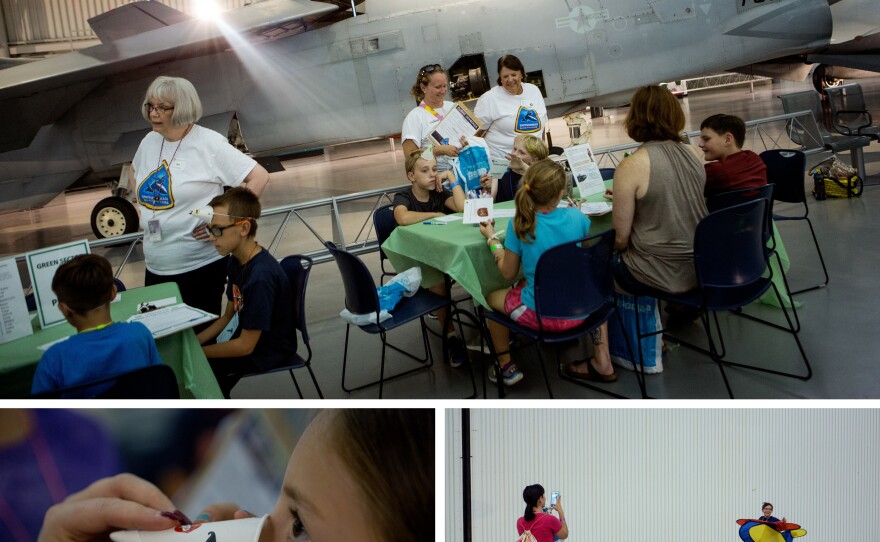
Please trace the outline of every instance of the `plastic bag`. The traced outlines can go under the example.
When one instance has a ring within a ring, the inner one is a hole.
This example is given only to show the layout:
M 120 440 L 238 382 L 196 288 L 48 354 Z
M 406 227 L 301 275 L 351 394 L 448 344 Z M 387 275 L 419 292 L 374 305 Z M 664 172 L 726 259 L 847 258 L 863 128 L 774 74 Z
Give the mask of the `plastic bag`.
M 480 182 L 480 178 L 490 171 L 491 164 L 489 150 L 483 138 L 472 136 L 467 138 L 467 146 L 460 151 L 456 159 L 452 163 L 458 181 L 462 183 L 465 194 L 469 197 L 477 197 L 482 189 Z
M 422 279 L 420 267 L 414 267 L 395 275 L 387 284 L 376 288 L 380 304 L 379 321 L 376 321 L 376 313 L 362 314 L 351 313 L 348 309 L 343 309 L 339 315 L 348 322 L 359 326 L 380 323 L 392 317 L 391 312 L 403 297 L 412 297 L 418 290 Z
M 621 329 L 617 318 L 609 318 L 608 325 L 609 347 L 613 364 L 631 370 L 638 370 L 639 366 L 636 336 L 636 318 L 639 318 L 639 326 L 642 333 L 661 330 L 661 322 L 656 299 L 644 296 L 636 297 L 620 294 L 617 307 L 625 327 Z M 644 359 L 644 373 L 649 374 L 655 374 L 663 371 L 662 357 L 662 334 L 642 338 L 642 351 Z M 636 360 L 630 360 L 624 333 L 626 334 Z

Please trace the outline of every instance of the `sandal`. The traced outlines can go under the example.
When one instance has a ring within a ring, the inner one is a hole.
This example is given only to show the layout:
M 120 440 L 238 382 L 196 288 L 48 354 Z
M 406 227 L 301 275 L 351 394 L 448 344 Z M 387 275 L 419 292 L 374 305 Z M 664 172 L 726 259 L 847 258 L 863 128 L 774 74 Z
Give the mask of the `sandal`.
M 590 381 L 602 383 L 611 383 L 617 381 L 618 377 L 616 372 L 606 375 L 599 374 L 591 363 L 592 358 L 591 357 L 587 372 L 577 372 L 572 369 L 573 366 L 580 363 L 571 362 L 565 365 L 564 370 L 565 375 L 570 378 L 576 380 Z

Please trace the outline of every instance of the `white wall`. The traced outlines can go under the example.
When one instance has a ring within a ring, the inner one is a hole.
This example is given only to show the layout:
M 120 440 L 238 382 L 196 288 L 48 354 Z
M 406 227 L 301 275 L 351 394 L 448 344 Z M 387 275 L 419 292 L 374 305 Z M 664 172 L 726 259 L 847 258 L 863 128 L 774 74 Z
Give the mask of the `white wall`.
M 516 538 L 515 521 L 523 512 L 522 490 L 527 484 L 540 483 L 548 493 L 560 489 L 572 541 L 739 541 L 736 519 L 758 517 L 762 500 L 774 503 L 776 516 L 801 525 L 809 533 L 798 541 L 875 542 L 873 518 L 880 507 L 880 412 L 876 409 L 616 409 L 471 409 L 473 541 L 484 542 L 513 542 Z M 446 541 L 461 541 L 461 410 L 446 410 Z

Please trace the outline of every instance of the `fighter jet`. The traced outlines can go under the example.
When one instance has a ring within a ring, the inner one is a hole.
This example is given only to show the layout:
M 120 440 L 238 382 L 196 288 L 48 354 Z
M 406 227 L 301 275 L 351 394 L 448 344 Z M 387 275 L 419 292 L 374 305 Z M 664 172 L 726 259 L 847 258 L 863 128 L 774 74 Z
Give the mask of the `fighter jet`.
M 415 105 L 409 91 L 421 66 L 437 62 L 449 69 L 452 98 L 459 100 L 474 99 L 490 88 L 498 56 L 511 53 L 523 59 L 530 82 L 540 86 L 552 115 L 586 106 L 624 103 L 637 86 L 736 69 L 753 73 L 807 77 L 821 63 L 826 76 L 840 76 L 842 68 L 880 72 L 880 15 L 873 0 L 499 0 L 468 0 L 440 3 L 423 0 L 373 0 L 353 4 L 343 0 L 263 0 L 208 19 L 193 18 L 156 1 L 135 1 L 89 20 L 100 45 L 0 70 L 0 111 L 7 127 L 0 134 L 0 211 L 40 207 L 69 186 L 84 179 L 116 179 L 150 127 L 140 115 L 145 89 L 157 75 L 183 76 L 193 82 L 203 102 L 204 116 L 199 123 L 229 136 L 231 142 L 260 157 L 397 134 L 406 113 Z M 92 215 L 93 228 L 99 237 L 137 230 L 135 210 L 118 193 L 98 203 Z

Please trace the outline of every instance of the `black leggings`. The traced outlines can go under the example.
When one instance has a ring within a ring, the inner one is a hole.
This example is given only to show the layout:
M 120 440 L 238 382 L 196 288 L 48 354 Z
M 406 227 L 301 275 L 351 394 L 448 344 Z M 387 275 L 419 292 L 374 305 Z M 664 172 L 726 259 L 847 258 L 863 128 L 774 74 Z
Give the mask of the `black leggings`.
M 146 269 L 145 278 L 145 286 L 171 282 L 177 283 L 183 302 L 188 305 L 216 315 L 221 314 L 226 279 L 228 256 L 188 272 L 172 275 L 158 275 Z M 196 334 L 209 326 L 210 322 L 195 327 Z

